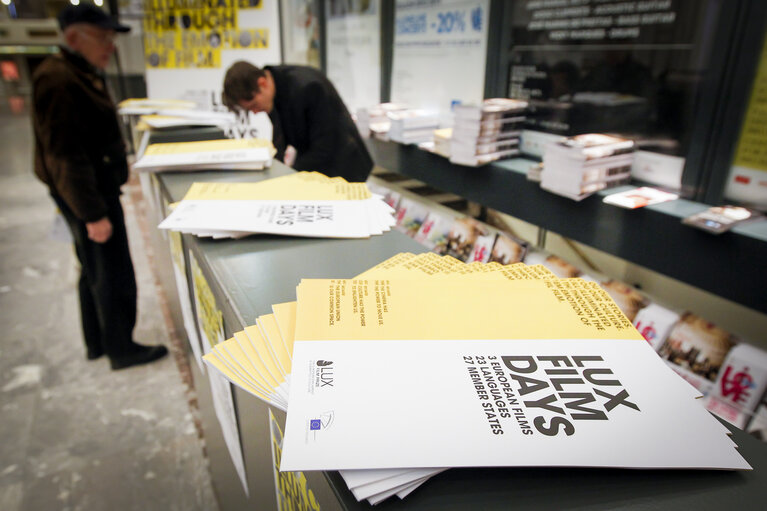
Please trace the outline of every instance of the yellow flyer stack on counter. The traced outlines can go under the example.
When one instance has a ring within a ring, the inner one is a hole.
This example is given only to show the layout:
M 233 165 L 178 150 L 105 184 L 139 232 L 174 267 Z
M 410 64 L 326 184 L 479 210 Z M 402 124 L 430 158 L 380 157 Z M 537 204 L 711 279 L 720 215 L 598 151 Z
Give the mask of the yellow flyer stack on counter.
M 258 233 L 311 237 L 346 238 L 364 238 L 385 233 L 394 225 L 393 210 L 378 196 L 371 194 L 365 183 L 351 183 L 339 177 L 332 178 L 316 172 L 299 172 L 253 183 L 194 183 L 182 201 L 178 203 L 171 214 L 160 224 L 159 228 L 215 238 L 238 237 Z
M 207 111 L 189 110 L 178 111 L 174 110 L 166 110 L 156 114 L 140 115 L 139 122 L 145 124 L 148 129 L 159 130 L 173 128 L 203 126 L 225 127 L 235 123 L 236 119 L 233 114 L 218 112 Z
M 374 504 L 394 495 L 405 496 L 434 475 L 450 467 L 493 466 L 594 466 L 599 467 L 749 469 L 722 425 L 695 400 L 700 395 L 662 362 L 600 285 L 578 279 L 559 279 L 543 266 L 466 264 L 446 256 L 399 254 L 352 279 L 304 280 L 297 287 L 297 301 L 273 305 L 273 314 L 260 317 L 254 327 L 261 336 L 245 350 L 227 349 L 241 334 L 217 346 L 205 359 L 233 382 L 275 407 L 288 411 L 281 464 L 282 471 L 338 470 L 356 498 Z M 469 447 L 456 448 L 457 440 Z
M 118 112 L 122 115 L 138 115 L 153 114 L 162 111 L 170 111 L 191 110 L 196 107 L 196 103 L 191 101 L 172 99 L 128 98 L 118 103 Z
M 204 170 L 262 170 L 270 166 L 273 157 L 276 152 L 270 140 L 261 139 L 225 139 L 219 140 L 150 144 L 132 168 L 138 171 L 147 172 L 160 172 L 179 171 L 184 172 Z

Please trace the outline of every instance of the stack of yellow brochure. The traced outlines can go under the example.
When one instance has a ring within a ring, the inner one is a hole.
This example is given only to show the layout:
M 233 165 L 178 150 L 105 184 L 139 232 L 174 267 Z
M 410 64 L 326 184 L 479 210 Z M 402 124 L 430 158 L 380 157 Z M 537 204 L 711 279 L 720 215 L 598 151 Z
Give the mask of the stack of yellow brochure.
M 136 115 L 153 114 L 162 111 L 171 111 L 175 112 L 181 110 L 193 110 L 197 105 L 191 101 L 171 99 L 128 98 L 122 101 L 118 105 L 118 112 L 122 115 Z
M 202 126 L 213 126 L 224 127 L 236 123 L 236 118 L 233 113 L 196 110 L 160 110 L 157 114 L 142 115 L 138 120 L 143 123 L 150 129 L 163 129 Z
M 275 178 L 253 183 L 195 183 L 169 216 L 160 224 L 159 228 L 215 238 L 238 237 L 250 234 L 263 233 L 294 236 L 340 238 L 365 238 L 388 231 L 394 225 L 393 210 L 378 196 L 371 194 L 365 183 L 350 183 L 339 177 L 331 178 L 316 172 L 299 172 Z
M 145 172 L 160 172 L 179 171 L 184 172 L 206 170 L 263 170 L 271 165 L 272 158 L 276 152 L 271 142 L 263 139 L 225 139 L 188 142 L 150 144 L 133 166 L 135 170 Z
M 665 365 L 598 284 L 578 279 L 559 279 L 540 266 L 463 263 L 447 256 L 400 254 L 353 279 L 303 280 L 297 288 L 297 302 L 272 306 L 274 314 L 260 317 L 255 326 L 216 346 L 204 359 L 234 383 L 278 408 L 288 409 L 280 469 L 284 471 L 339 470 L 356 498 L 375 504 L 395 494 L 402 498 L 433 475 L 450 467 L 495 466 L 586 466 L 590 467 L 749 469 L 724 427 L 695 400 L 700 394 Z

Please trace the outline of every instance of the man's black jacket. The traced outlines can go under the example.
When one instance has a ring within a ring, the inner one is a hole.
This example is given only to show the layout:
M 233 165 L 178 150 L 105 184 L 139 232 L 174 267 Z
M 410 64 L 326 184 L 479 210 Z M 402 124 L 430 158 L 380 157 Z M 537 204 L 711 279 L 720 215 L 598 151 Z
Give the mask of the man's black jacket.
M 277 158 L 282 160 L 287 144 L 295 147 L 297 154 L 293 167 L 297 170 L 317 171 L 332 177 L 340 176 L 351 182 L 365 181 L 373 167 L 373 162 L 349 113 L 332 83 L 318 70 L 304 66 L 283 65 L 264 67 L 272 74 L 276 90 L 273 109 L 269 116 L 274 126 L 273 142 L 277 150 Z
M 120 195 L 120 186 L 128 179 L 128 167 L 115 106 L 107 91 L 103 77 L 82 57 L 63 48 L 61 53 L 48 58 L 40 64 L 33 75 L 33 91 L 32 114 L 35 139 L 35 173 L 50 189 L 52 193 L 62 198 L 78 218 L 86 222 L 97 221 L 108 214 L 107 199 L 113 200 Z

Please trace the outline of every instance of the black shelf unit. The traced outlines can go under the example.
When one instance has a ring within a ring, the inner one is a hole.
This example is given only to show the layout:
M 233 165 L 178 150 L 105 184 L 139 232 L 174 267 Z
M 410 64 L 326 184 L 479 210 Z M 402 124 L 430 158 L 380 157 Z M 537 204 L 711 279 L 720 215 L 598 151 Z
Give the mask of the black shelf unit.
M 653 209 L 626 210 L 603 203 L 600 196 L 593 196 L 578 202 L 548 193 L 520 173 L 511 171 L 500 164 L 491 164 L 477 169 L 452 164 L 447 159 L 414 147 L 368 138 L 368 146 L 377 165 L 418 180 L 443 191 L 457 194 L 467 199 L 680 281 L 763 313 L 767 313 L 767 293 L 764 288 L 767 278 L 767 241 L 734 231 L 717 236 L 683 225 L 677 216 Z M 701 203 L 700 210 L 707 208 Z

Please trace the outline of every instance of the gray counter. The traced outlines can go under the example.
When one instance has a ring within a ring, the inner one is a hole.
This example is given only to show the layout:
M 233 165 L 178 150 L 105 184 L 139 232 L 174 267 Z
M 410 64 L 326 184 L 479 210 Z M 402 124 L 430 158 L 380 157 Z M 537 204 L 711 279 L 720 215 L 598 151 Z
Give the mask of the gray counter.
M 611 470 L 597 469 L 453 469 L 434 477 L 404 500 L 390 499 L 375 508 L 383 510 L 437 510 L 580 509 L 584 510 L 623 509 L 637 510 L 658 509 L 724 509 L 734 505 L 741 509 L 763 509 L 767 493 L 767 448 L 754 438 L 731 428 L 742 453 L 755 468 L 753 472 Z M 193 252 L 207 278 L 222 312 L 227 336 L 253 323 L 258 315 L 269 313 L 271 304 L 295 300 L 295 287 L 302 278 L 351 277 L 401 251 L 421 252 L 425 249 L 398 231 L 364 240 L 338 240 L 253 236 L 240 240 L 213 241 L 184 236 L 185 249 Z M 272 464 L 267 405 L 238 388 L 234 392 L 237 415 L 251 498 L 245 496 L 227 451 L 214 413 L 207 379 L 192 361 L 193 374 L 215 490 L 222 510 L 276 510 L 275 482 Z M 179 200 L 193 181 L 257 181 L 291 171 L 276 161 L 267 172 L 217 172 L 158 175 L 162 192 L 169 201 Z M 321 510 L 354 510 L 372 508 L 366 503 L 357 503 L 337 472 L 307 472 L 306 489 L 311 490 Z M 175 289 L 168 277 L 169 260 L 167 245 L 158 243 L 156 260 L 167 293 L 175 295 Z M 178 332 L 183 332 L 177 306 L 171 303 Z M 285 415 L 273 409 L 279 424 L 284 425 Z M 455 438 L 456 445 L 470 443 L 471 439 Z

